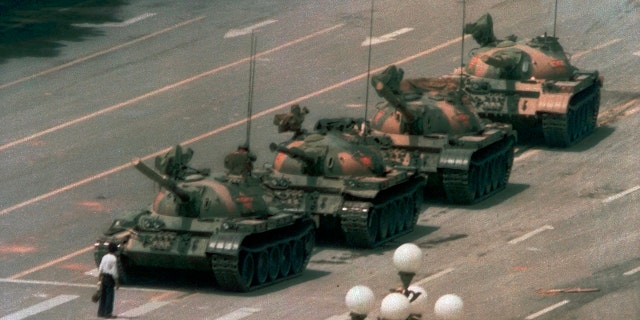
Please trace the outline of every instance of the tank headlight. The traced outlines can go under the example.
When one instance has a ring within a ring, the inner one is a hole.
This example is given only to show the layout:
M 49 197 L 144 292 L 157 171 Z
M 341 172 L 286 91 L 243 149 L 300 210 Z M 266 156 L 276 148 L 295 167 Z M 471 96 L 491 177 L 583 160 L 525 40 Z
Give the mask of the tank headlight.
M 225 222 L 225 223 L 222 224 L 222 229 L 224 230 L 228 230 L 230 229 L 230 225 L 229 224 Z

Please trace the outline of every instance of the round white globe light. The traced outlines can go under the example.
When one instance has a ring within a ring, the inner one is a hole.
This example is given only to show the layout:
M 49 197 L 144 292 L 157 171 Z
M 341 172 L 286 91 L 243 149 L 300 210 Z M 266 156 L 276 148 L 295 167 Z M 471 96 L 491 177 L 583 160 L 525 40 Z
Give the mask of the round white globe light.
M 434 311 L 436 315 L 442 319 L 450 320 L 454 320 L 461 319 L 463 314 L 463 303 L 462 299 L 458 296 L 454 294 L 447 294 L 440 297 L 436 302 L 434 307 Z
M 393 262 L 397 269 L 402 272 L 415 273 L 419 270 L 422 265 L 423 259 L 422 251 L 417 245 L 410 243 L 406 243 L 397 248 L 393 255 Z
M 381 303 L 380 311 L 380 315 L 382 319 L 389 320 L 405 320 L 410 314 L 410 303 L 407 297 L 402 294 L 398 293 L 391 293 L 384 298 Z
M 363 285 L 359 285 L 351 288 L 347 293 L 345 297 L 345 302 L 349 310 L 355 314 L 364 315 L 368 314 L 374 307 L 375 301 L 375 297 L 373 291 L 369 288 Z
M 420 295 L 416 299 L 410 302 L 410 310 L 411 314 L 425 314 L 427 310 L 427 293 L 425 289 L 421 287 L 416 285 L 408 286 L 408 290 Z

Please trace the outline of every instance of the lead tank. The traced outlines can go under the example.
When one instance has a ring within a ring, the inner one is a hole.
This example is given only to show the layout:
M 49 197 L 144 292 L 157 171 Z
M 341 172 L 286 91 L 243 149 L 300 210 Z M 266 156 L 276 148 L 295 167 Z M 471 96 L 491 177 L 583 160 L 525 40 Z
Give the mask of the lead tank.
M 156 168 L 160 173 L 147 166 L 139 159 L 134 159 L 131 164 L 147 177 L 159 184 L 161 188 L 150 208 L 126 213 L 113 221 L 111 225 L 95 243 L 95 261 L 98 265 L 110 242 L 118 244 L 119 266 L 122 281 L 127 282 L 131 270 L 143 267 L 158 267 L 176 269 L 212 271 L 217 283 L 223 290 L 244 292 L 276 283 L 301 274 L 307 265 L 315 242 L 315 229 L 312 218 L 304 212 L 284 212 L 270 206 L 259 182 L 248 174 L 238 175 L 229 174 L 211 178 L 207 170 L 194 170 L 187 165 L 193 153 L 190 148 L 184 153 L 179 145 L 162 157 L 156 157 Z
M 460 77 L 452 76 L 445 76 L 438 78 L 425 78 L 403 79 L 404 71 L 395 66 L 391 66 L 379 74 L 373 75 L 371 82 L 377 93 L 386 100 L 377 106 L 378 110 L 370 122 L 371 134 L 375 136 L 385 136 L 391 139 L 391 147 L 385 150 L 385 159 L 398 166 L 415 168 L 422 174 L 428 177 L 429 186 L 437 190 L 443 190 L 448 200 L 455 203 L 468 204 L 482 200 L 505 188 L 508 182 L 513 161 L 514 151 L 517 135 L 510 125 L 498 123 L 487 123 L 476 114 L 469 102 L 469 97 L 460 90 Z
M 277 115 L 274 122 L 279 126 L 281 132 L 287 131 L 291 128 L 297 128 L 292 139 L 279 144 L 272 143 L 270 147 L 276 154 L 271 171 L 265 176 L 264 184 L 274 192 L 276 199 L 290 212 L 300 213 L 307 212 L 311 213 L 318 224 L 319 233 L 326 236 L 337 236 L 342 235 L 350 246 L 368 248 L 377 246 L 413 230 L 419 217 L 425 180 L 413 170 L 398 170 L 386 166 L 380 151 L 380 142 L 358 135 L 364 121 L 347 118 L 319 120 L 312 132 L 301 130 L 299 124 L 303 119 L 295 106 L 288 115 Z
M 541 129 L 547 145 L 553 147 L 568 147 L 591 133 L 595 128 L 599 110 L 600 90 L 603 85 L 603 79 L 596 70 L 580 70 L 571 64 L 568 56 L 556 37 L 545 35 L 536 37 L 527 41 L 520 41 L 514 36 L 510 36 L 505 39 L 497 39 L 494 35 L 491 15 L 485 14 L 476 21 L 465 26 L 465 33 L 471 34 L 480 47 L 471 51 L 472 58 L 464 70 L 470 77 L 466 80 L 465 89 L 469 95 L 479 115 L 497 121 L 512 123 L 519 130 L 530 132 Z

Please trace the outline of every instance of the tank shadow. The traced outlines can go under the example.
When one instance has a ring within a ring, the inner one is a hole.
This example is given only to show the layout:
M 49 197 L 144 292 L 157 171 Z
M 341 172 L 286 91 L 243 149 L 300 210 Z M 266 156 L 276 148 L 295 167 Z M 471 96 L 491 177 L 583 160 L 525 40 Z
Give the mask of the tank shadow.
M 123 0 L 106 1 L 96 0 L 58 0 L 54 1 L 3 1 L 0 6 L 0 63 L 5 63 L 8 59 L 24 57 L 52 57 L 59 54 L 59 49 L 65 46 L 64 41 L 78 42 L 90 37 L 101 36 L 103 32 L 91 27 L 81 26 L 77 24 L 86 23 L 96 24 L 119 21 L 115 17 L 119 7 L 128 3 Z
M 425 202 L 449 207 L 452 208 L 462 208 L 472 210 L 483 210 L 497 205 L 528 189 L 530 185 L 524 184 L 513 183 L 509 182 L 505 188 L 494 195 L 477 203 L 469 205 L 465 205 L 455 204 L 448 202 L 444 193 L 430 189 L 428 196 L 425 196 Z

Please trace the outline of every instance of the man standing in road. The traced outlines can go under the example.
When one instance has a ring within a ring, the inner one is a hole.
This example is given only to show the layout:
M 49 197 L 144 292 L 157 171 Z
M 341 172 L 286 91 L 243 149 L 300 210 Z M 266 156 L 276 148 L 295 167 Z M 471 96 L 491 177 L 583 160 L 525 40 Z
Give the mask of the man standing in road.
M 113 314 L 113 309 L 115 294 L 114 290 L 119 288 L 117 260 L 115 253 L 117 250 L 117 245 L 114 243 L 110 243 L 108 247 L 109 253 L 103 256 L 99 268 L 99 275 L 101 283 L 101 294 L 99 302 L 99 307 L 97 315 L 98 317 L 107 318 L 117 318 Z

